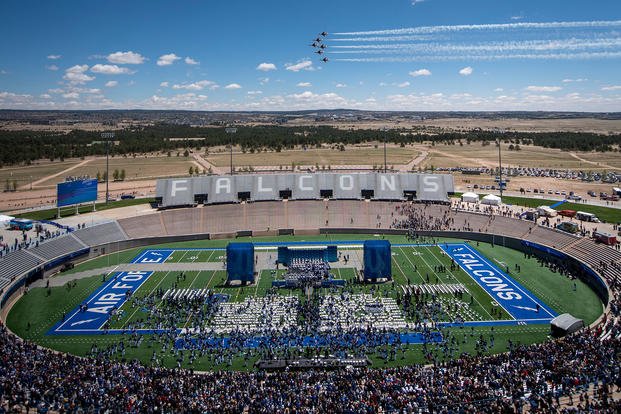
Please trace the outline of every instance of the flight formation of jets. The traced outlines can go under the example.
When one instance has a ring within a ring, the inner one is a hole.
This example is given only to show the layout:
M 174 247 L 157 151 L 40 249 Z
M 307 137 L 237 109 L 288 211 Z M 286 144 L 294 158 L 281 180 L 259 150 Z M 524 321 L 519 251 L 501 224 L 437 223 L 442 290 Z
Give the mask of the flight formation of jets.
M 328 33 L 324 31 L 319 34 L 317 38 L 316 37 L 310 45 L 312 47 L 317 50 L 314 52 L 321 56 L 324 54 L 325 49 L 328 47 L 325 43 L 325 39 L 328 34 Z M 319 59 L 323 62 L 328 62 L 329 59 L 326 57 Z

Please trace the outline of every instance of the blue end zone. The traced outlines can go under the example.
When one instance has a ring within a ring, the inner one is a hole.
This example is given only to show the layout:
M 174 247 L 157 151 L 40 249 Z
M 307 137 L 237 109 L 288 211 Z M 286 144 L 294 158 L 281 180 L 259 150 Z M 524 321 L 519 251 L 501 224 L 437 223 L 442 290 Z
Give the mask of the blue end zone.
M 133 259 L 130 263 L 135 264 L 133 263 L 155 264 L 164 263 L 172 254 L 174 250 L 168 249 L 150 249 L 144 251 L 139 255 Z
M 504 272 L 499 269 L 477 251 L 467 244 L 441 244 L 440 247 L 464 270 L 501 306 L 516 320 L 526 322 L 542 322 L 552 320 L 557 314 L 525 288 Z
M 63 321 L 59 322 L 51 328 L 48 334 L 86 334 L 99 333 L 100 329 L 108 319 L 112 310 L 120 308 L 127 299 L 126 292 L 134 293 L 154 272 L 136 271 L 118 273 L 103 285 L 71 312 L 70 316 Z M 79 310 L 82 305 L 86 305 L 86 310 Z

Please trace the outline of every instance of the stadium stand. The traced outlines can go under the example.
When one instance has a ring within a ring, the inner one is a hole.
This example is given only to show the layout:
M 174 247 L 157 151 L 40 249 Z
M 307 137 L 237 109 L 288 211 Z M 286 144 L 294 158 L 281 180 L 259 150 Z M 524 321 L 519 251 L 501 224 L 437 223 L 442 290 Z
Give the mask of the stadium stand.
M 31 249 L 32 253 L 47 260 L 54 259 L 88 247 L 87 245 L 76 238 L 71 234 L 54 239 L 45 243 L 41 244 L 37 247 Z
M 118 347 L 92 350 L 90 360 L 50 351 L 16 337 L 0 324 L 0 411 L 22 412 L 35 407 L 41 412 L 189 412 L 484 412 L 583 412 L 620 413 L 621 373 L 619 369 L 621 350 L 621 253 L 587 238 L 579 239 L 549 228 L 506 217 L 451 211 L 445 206 L 353 201 L 322 201 L 292 201 L 223 205 L 169 211 L 118 220 L 118 225 L 110 223 L 45 243 L 32 251 L 19 250 L 8 253 L 0 262 L 0 289 L 43 263 L 35 255 L 51 259 L 68 250 L 124 237 L 133 238 L 240 230 L 322 227 L 351 227 L 373 229 L 380 223 L 382 228 L 415 228 L 423 230 L 470 230 L 521 238 L 560 250 L 584 262 L 606 279 L 610 289 L 608 312 L 598 324 L 562 339 L 529 346 L 512 344 L 507 353 L 490 356 L 466 356 L 444 363 L 430 351 L 426 365 L 393 368 L 267 372 L 263 371 L 240 372 L 222 371 L 197 374 L 190 371 L 145 367 L 137 362 L 118 362 Z
M 166 235 L 161 217 L 161 213 L 154 213 L 156 214 L 151 214 L 134 217 L 125 218 L 118 220 L 118 223 L 126 235 L 131 239 L 136 239 L 159 235 Z
M 528 234 L 524 238 L 524 239 L 537 243 L 543 244 L 561 250 L 565 247 L 576 241 L 577 237 L 564 232 L 540 226 L 532 227 Z
M 534 222 L 522 220 L 518 222 L 512 218 L 500 216 L 493 216 L 493 218 L 485 229 L 487 233 L 497 234 L 514 237 L 521 238 L 530 232 L 532 228 L 536 226 Z
M 0 262 L 0 289 L 3 289 L 10 284 L 13 279 L 27 272 L 31 269 L 39 265 L 42 261 L 30 253 L 26 250 L 19 250 L 6 255 Z
M 117 222 L 113 220 L 113 222 L 106 223 L 84 228 L 73 232 L 72 235 L 88 246 L 95 246 L 103 244 L 127 239 L 127 236 Z

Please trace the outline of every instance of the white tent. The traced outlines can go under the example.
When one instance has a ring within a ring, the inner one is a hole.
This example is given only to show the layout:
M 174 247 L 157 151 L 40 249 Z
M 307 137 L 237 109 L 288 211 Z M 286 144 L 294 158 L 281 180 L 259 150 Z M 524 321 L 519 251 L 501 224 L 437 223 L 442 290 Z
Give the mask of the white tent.
M 475 203 L 479 201 L 479 196 L 475 193 L 471 192 L 467 192 L 462 194 L 461 198 L 463 202 L 474 203 Z
M 0 225 L 8 225 L 9 222 L 15 218 L 10 216 L 4 215 L 0 215 Z
M 482 204 L 492 205 L 496 205 L 496 206 L 501 204 L 501 198 L 492 194 L 489 194 L 484 197 L 481 201 Z
M 536 209 L 538 210 L 540 216 L 553 217 L 555 217 L 558 213 L 557 211 L 553 209 L 548 206 L 540 206 Z

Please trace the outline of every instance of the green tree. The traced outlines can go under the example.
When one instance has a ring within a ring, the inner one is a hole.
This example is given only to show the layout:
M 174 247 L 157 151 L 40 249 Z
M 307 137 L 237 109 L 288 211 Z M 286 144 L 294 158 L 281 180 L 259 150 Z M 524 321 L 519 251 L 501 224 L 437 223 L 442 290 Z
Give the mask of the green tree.
M 18 186 L 17 184 L 17 180 L 14 179 L 12 183 L 12 190 L 15 191 L 16 191 Z
M 101 182 L 102 181 L 102 177 L 100 172 L 98 170 L 96 176 L 97 182 Z
M 116 181 L 119 179 L 119 174 L 120 174 L 118 169 L 115 169 L 113 173 L 113 180 Z
M 119 178 L 121 181 L 124 181 L 126 177 L 126 173 L 125 169 L 121 169 L 120 173 Z
M 183 156 L 184 155 L 185 158 L 186 156 L 186 159 L 189 155 L 189 151 L 186 149 L 184 152 Z
M 189 168 L 189 174 L 191 177 L 194 173 L 194 168 L 195 167 L 191 166 Z

